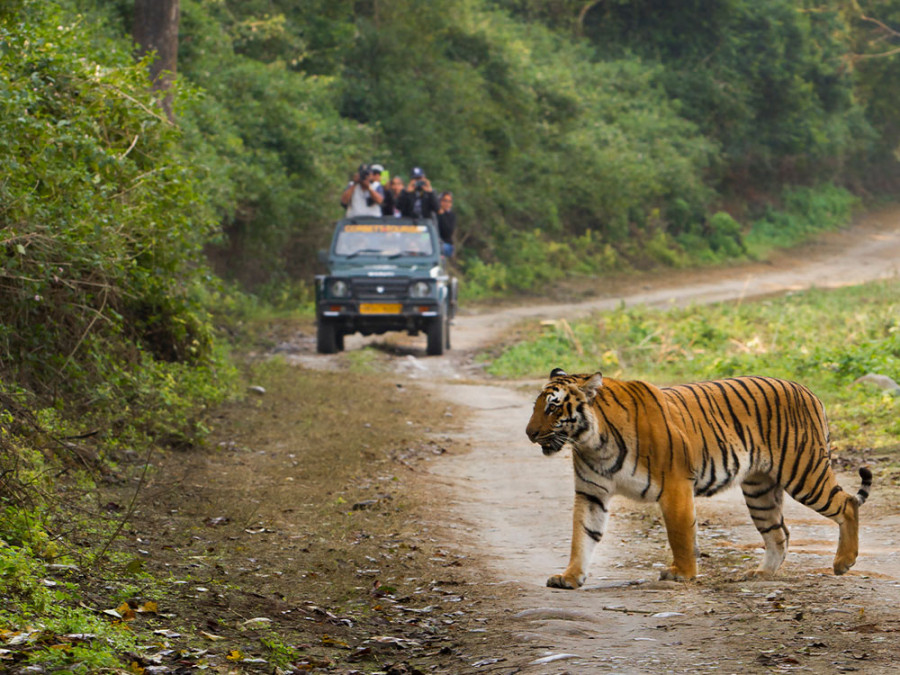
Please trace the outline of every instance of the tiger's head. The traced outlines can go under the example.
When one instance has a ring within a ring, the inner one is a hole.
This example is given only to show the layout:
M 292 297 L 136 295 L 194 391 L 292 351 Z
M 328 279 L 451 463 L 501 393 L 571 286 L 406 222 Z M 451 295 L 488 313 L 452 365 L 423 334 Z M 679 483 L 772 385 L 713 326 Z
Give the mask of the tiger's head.
M 589 405 L 604 382 L 600 371 L 590 375 L 569 375 L 560 368 L 554 368 L 550 374 L 550 381 L 544 386 L 535 403 L 531 418 L 526 428 L 526 434 L 531 441 L 540 444 L 544 455 L 551 455 L 559 451 L 568 443 L 577 440 L 596 426 L 595 417 L 589 412 Z

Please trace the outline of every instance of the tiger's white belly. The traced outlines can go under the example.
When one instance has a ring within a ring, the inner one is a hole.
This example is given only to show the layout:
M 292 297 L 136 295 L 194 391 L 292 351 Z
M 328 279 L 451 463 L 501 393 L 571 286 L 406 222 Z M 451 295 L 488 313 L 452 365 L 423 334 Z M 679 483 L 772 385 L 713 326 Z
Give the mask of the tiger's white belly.
M 663 486 L 660 482 L 648 477 L 646 471 L 639 469 L 634 472 L 634 463 L 626 463 L 624 467 L 611 477 L 614 487 L 614 493 L 622 495 L 640 502 L 654 502 L 659 500 Z M 723 475 L 711 486 L 712 492 L 704 492 L 702 496 L 709 496 L 734 485 L 740 485 L 752 467 L 747 466 L 746 457 L 740 457 L 742 461 L 738 467 L 731 466 L 732 473 L 729 480 L 725 481 Z M 696 493 L 696 484 L 701 482 L 695 478 L 695 495 Z
M 633 475 L 629 468 L 624 468 L 612 478 L 615 485 L 615 494 L 619 494 L 640 502 L 654 502 L 658 500 L 661 492 L 661 486 L 650 480 L 649 489 L 647 476 L 640 473 Z

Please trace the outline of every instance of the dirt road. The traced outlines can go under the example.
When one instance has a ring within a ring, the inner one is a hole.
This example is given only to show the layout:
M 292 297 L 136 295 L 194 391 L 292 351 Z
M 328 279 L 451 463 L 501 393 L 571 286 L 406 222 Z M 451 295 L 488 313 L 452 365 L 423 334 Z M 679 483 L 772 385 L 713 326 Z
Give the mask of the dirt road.
M 465 456 L 450 456 L 431 465 L 435 489 L 446 489 L 450 516 L 461 535 L 460 545 L 485 561 L 487 583 L 507 585 L 513 599 L 508 611 L 519 648 L 494 665 L 484 664 L 485 672 L 556 673 L 835 672 L 894 673 L 900 654 L 900 512 L 877 483 L 862 513 L 861 552 L 858 564 L 846 577 L 834 577 L 829 568 L 838 537 L 836 525 L 788 499 L 785 518 L 792 532 L 789 555 L 777 580 L 747 582 L 742 575 L 756 566 L 763 549 L 738 490 L 698 502 L 702 575 L 691 585 L 656 581 L 669 555 L 658 510 L 621 499 L 613 501 L 609 530 L 596 551 L 586 586 L 576 592 L 545 588 L 545 578 L 564 569 L 568 555 L 573 493 L 571 464 L 564 455 L 546 459 L 523 433 L 540 382 L 498 384 L 478 383 L 470 351 L 499 339 L 517 321 L 578 316 L 624 304 L 664 305 L 708 302 L 772 294 L 816 286 L 844 285 L 897 275 L 900 258 L 900 213 L 881 214 L 860 226 L 770 264 L 655 280 L 636 291 L 628 288 L 613 289 L 602 298 L 578 304 L 535 306 L 459 317 L 453 330 L 454 352 L 446 357 L 425 359 L 416 347 L 396 360 L 396 369 L 467 409 L 465 427 L 455 440 L 472 448 Z M 842 482 L 854 492 L 859 478 L 847 474 Z

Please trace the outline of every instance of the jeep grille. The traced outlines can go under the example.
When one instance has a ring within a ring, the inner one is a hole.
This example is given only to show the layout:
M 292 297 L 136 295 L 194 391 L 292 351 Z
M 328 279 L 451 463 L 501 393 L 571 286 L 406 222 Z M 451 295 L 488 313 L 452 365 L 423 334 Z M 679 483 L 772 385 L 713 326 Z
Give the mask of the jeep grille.
M 404 298 L 408 296 L 409 280 L 405 278 L 357 278 L 353 280 L 352 288 L 354 296 L 362 300 L 385 299 L 391 299 Z

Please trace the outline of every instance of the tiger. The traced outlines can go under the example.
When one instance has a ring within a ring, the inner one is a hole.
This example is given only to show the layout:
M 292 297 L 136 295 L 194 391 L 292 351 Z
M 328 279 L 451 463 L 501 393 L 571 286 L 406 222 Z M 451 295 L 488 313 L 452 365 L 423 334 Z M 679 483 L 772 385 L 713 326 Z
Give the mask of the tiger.
M 860 467 L 861 489 L 852 497 L 839 486 L 830 464 L 829 432 L 823 404 L 808 388 L 793 381 L 762 376 L 748 376 L 663 387 L 644 382 L 604 378 L 601 373 L 571 375 L 556 367 L 538 396 L 525 433 L 548 457 L 569 446 L 572 452 L 575 486 L 571 551 L 567 569 L 547 579 L 547 586 L 574 590 L 584 584 L 592 552 L 605 533 L 611 497 L 620 494 L 639 501 L 659 503 L 674 562 L 660 572 L 660 580 L 687 581 L 696 579 L 698 550 L 694 496 L 711 496 L 731 485 L 740 485 L 752 520 L 764 540 L 765 550 L 761 564 L 747 576 L 768 578 L 774 576 L 786 557 L 789 535 L 782 513 L 783 493 L 839 524 L 839 540 L 832 570 L 839 576 L 854 566 L 858 555 L 859 507 L 867 500 L 873 477 L 868 467 Z

